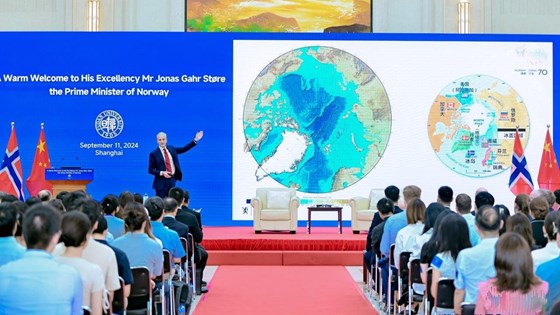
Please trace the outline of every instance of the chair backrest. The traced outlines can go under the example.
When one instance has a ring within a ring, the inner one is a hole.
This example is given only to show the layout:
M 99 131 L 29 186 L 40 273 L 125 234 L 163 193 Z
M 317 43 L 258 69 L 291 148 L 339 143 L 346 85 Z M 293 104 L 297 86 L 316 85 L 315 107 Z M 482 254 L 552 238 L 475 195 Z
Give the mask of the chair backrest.
M 114 295 L 112 305 L 112 312 L 119 312 L 123 310 L 124 308 L 125 302 L 124 291 L 125 283 L 123 278 L 119 277 L 120 288 L 119 289 L 114 291 Z
M 170 273 L 173 268 L 173 263 L 171 254 L 168 250 L 164 249 L 163 250 L 163 272 L 166 273 Z
M 408 266 L 409 272 L 409 286 L 412 287 L 412 284 L 423 284 L 421 276 L 421 266 L 420 259 L 414 259 L 409 261 L 409 268 Z
M 296 189 L 292 188 L 257 188 L 256 191 L 256 196 L 260 198 L 262 204 L 262 208 L 268 208 L 268 196 L 269 192 L 276 193 L 286 192 L 290 196 L 289 197 L 286 204 L 286 208 L 289 208 L 289 203 L 290 199 L 296 196 Z
M 379 188 L 381 189 L 371 189 L 369 197 L 370 202 L 369 207 L 370 210 L 378 210 L 377 208 L 377 204 L 379 200 L 385 197 L 384 190 L 384 189 Z
M 395 246 L 396 246 L 394 243 L 390 245 L 390 251 L 388 259 L 390 267 L 395 265 L 394 258 L 394 254 Z
M 181 259 L 183 260 L 181 260 L 183 264 L 185 263 L 187 259 L 189 259 L 191 254 L 192 254 L 190 250 L 188 245 L 188 241 L 186 238 L 182 237 L 180 237 L 180 241 L 182 246 L 184 250 L 187 254 L 186 256 Z
M 449 279 L 440 279 L 438 283 L 437 292 L 437 296 L 436 307 L 443 308 L 452 309 L 454 305 L 454 296 L 455 288 L 453 283 L 453 279 Z
M 408 268 L 408 264 L 410 257 L 412 253 L 410 252 L 401 252 L 400 256 L 399 257 L 399 275 L 405 274 L 408 273 L 409 269 Z
M 541 247 L 545 247 L 548 241 L 547 240 L 543 232 L 544 220 L 535 220 L 531 222 L 531 223 L 533 238 L 535 241 L 536 245 L 540 246 Z
M 476 306 L 475 304 L 463 304 L 461 307 L 461 315 L 473 315 L 475 314 L 475 310 Z
M 146 314 L 150 313 L 152 305 L 151 306 L 152 298 L 152 291 L 150 277 L 150 273 L 148 268 L 144 266 L 139 266 L 133 267 L 131 269 L 134 281 L 131 285 L 130 293 L 128 298 L 127 313 L 132 313 L 128 311 L 137 310 L 145 310 Z
M 425 296 L 426 296 L 430 306 L 429 310 L 430 314 L 434 305 L 434 298 L 432 294 L 431 295 L 432 279 L 432 275 L 433 271 L 431 267 L 427 269 L 427 280 L 425 292 Z

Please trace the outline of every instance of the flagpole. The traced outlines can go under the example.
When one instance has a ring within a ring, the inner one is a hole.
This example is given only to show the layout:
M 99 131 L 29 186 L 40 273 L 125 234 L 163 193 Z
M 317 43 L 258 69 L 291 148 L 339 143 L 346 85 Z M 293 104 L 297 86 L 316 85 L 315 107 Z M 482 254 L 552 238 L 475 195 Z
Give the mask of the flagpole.
M 11 124 L 12 130 L 15 126 L 15 122 L 12 121 Z
M 44 124 L 42 121 L 41 126 L 42 131 L 44 128 Z

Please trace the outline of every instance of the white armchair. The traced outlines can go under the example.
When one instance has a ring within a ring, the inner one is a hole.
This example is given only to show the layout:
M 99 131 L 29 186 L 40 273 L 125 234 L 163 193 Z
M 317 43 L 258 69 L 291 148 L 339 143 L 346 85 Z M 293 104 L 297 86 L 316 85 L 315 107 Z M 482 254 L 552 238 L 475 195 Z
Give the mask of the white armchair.
M 290 231 L 290 233 L 295 234 L 297 229 L 297 210 L 300 204 L 300 200 L 296 195 L 296 190 L 293 188 L 257 188 L 256 192 L 256 196 L 251 199 L 251 205 L 253 208 L 254 227 L 255 233 L 260 233 L 264 230 L 275 231 Z
M 368 231 L 374 216 L 375 212 L 377 212 L 377 203 L 380 199 L 384 197 L 384 189 L 371 189 L 369 198 L 363 197 L 356 197 L 352 198 L 349 202 L 351 209 L 351 227 L 354 234 L 358 234 L 361 231 Z

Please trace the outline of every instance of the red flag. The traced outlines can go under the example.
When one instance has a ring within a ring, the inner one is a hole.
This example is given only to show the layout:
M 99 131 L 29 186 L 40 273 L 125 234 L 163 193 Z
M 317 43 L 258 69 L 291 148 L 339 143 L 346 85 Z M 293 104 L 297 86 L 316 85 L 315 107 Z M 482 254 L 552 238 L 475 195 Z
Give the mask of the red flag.
M 26 182 L 27 188 L 31 196 L 37 196 L 39 191 L 44 190 L 49 190 L 52 194 L 53 189 L 52 184 L 45 180 L 45 169 L 51 168 L 51 167 L 43 125 L 41 125 L 41 129 L 39 138 L 32 167 L 31 173 Z
M 555 152 L 553 147 L 549 130 L 547 130 L 541 161 L 538 177 L 538 181 L 540 189 L 545 189 L 553 191 L 560 188 L 560 170 L 556 159 Z
M 516 196 L 522 193 L 529 194 L 533 191 L 533 184 L 531 176 L 528 169 L 527 161 L 524 155 L 524 151 L 520 140 L 518 131 L 516 131 L 514 145 L 514 150 L 512 155 L 511 176 L 510 174 L 509 185 L 510 189 Z
M 23 185 L 23 176 L 18 145 L 17 142 L 14 124 L 12 122 L 12 129 L 6 150 L 6 152 L 0 168 L 0 190 L 18 197 L 22 201 L 24 200 Z

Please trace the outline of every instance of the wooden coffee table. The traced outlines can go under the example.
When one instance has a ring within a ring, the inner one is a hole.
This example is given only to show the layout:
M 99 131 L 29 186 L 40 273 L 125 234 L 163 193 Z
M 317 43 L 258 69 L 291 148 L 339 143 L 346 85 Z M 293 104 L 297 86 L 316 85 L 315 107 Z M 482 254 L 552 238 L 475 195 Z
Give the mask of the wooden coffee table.
M 338 226 L 339 234 L 342 234 L 342 207 L 329 206 L 331 207 L 326 206 L 320 207 L 315 206 L 313 207 L 308 207 L 308 213 L 307 230 L 307 234 L 311 234 L 311 213 L 314 211 L 326 211 L 331 212 L 336 211 L 338 214 Z

